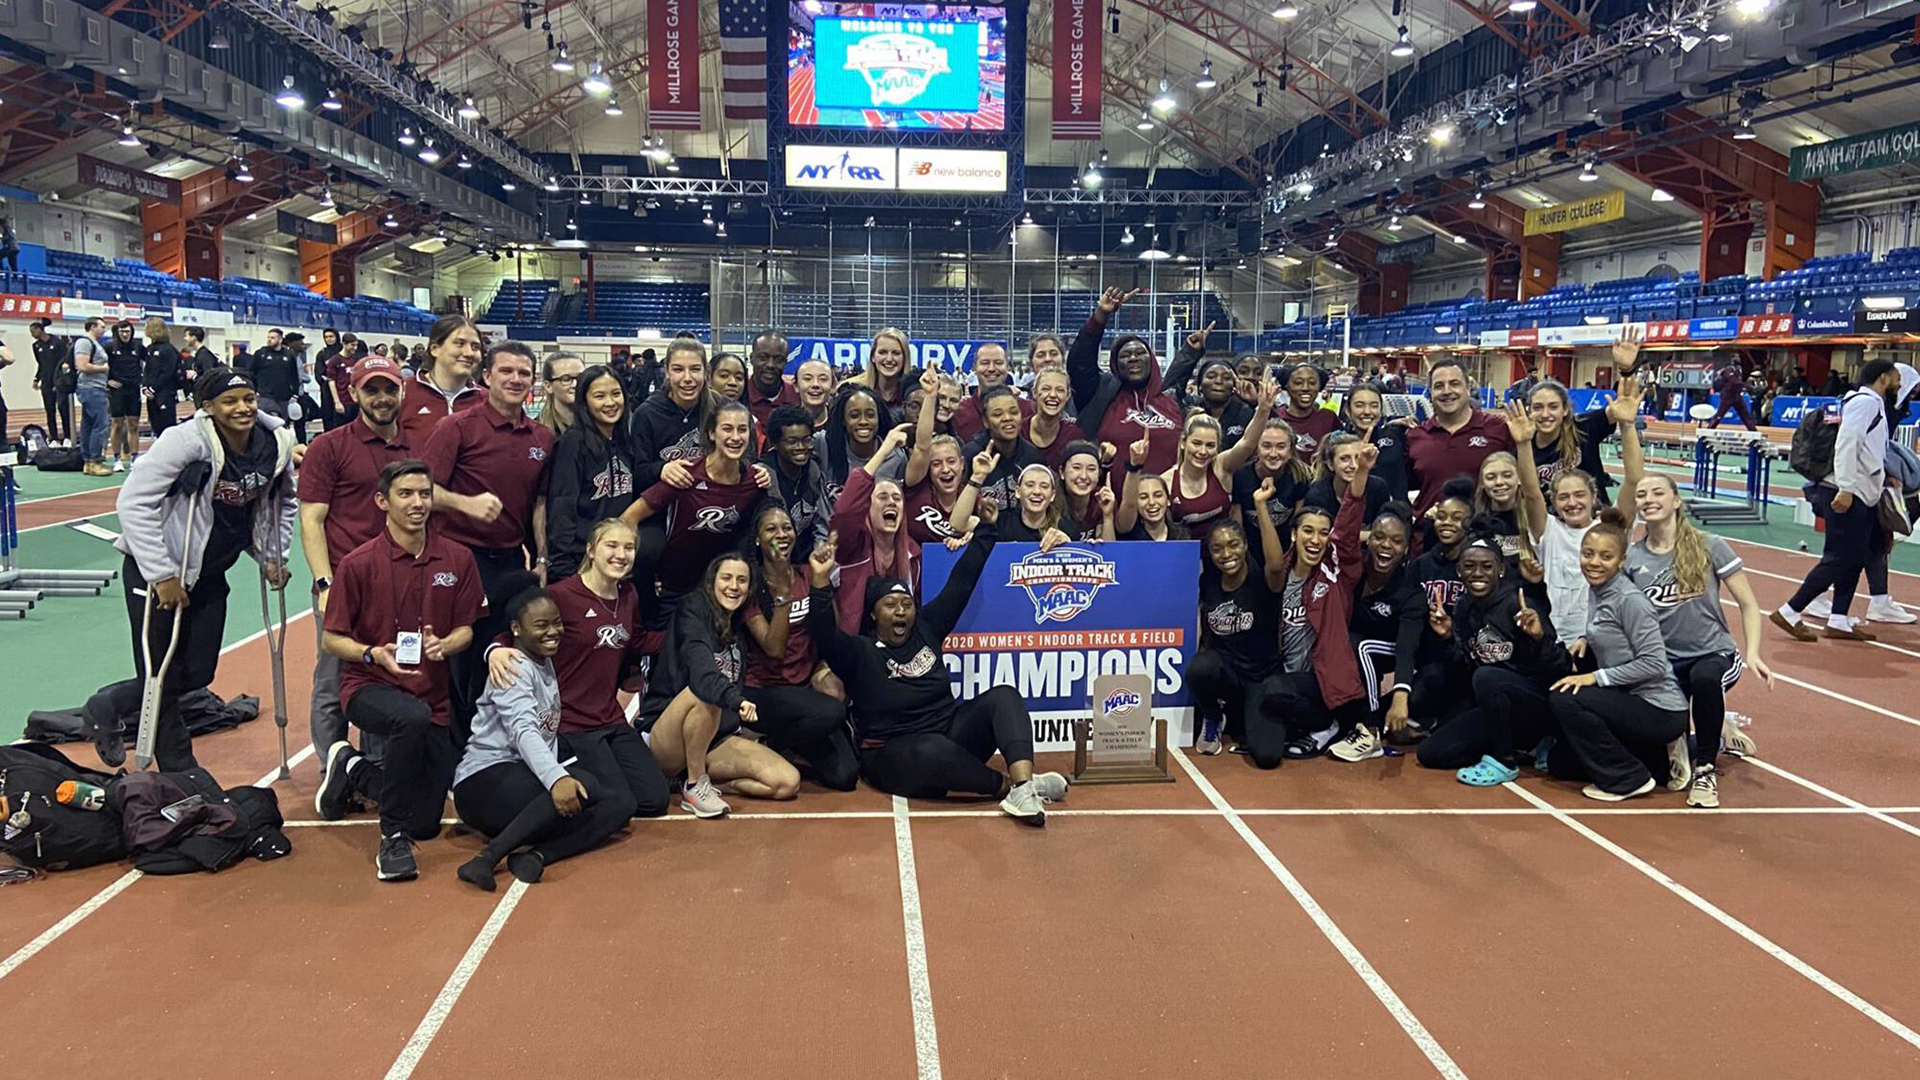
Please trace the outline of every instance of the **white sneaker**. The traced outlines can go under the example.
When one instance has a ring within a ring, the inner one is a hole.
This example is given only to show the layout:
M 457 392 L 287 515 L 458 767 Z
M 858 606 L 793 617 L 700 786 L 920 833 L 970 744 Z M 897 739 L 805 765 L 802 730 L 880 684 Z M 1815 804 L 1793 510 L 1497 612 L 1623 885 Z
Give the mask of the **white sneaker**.
M 1746 730 L 1746 724 L 1751 721 L 1740 713 L 1728 712 L 1723 723 L 1722 740 L 1724 751 L 1735 756 L 1746 757 L 1757 755 L 1757 745 L 1752 737 Z
M 1014 784 L 998 806 L 1002 812 L 1018 821 L 1036 827 L 1044 826 L 1046 817 L 1041 795 L 1033 781 Z
M 682 787 L 681 804 L 683 809 L 699 818 L 714 818 L 726 815 L 731 808 L 721 797 L 706 774 L 696 780 L 690 781 Z
M 1920 620 L 1920 616 L 1917 616 L 1889 598 L 1883 603 L 1877 599 L 1870 602 L 1866 612 L 1866 619 L 1877 622 L 1899 624 L 1910 624 Z
M 1067 795 L 1070 783 L 1067 777 L 1057 772 L 1041 772 L 1033 774 L 1031 781 L 1041 799 L 1048 803 L 1055 803 L 1064 801 Z
M 1831 601 L 1827 594 L 1822 594 L 1808 605 L 1802 613 L 1803 619 L 1824 621 L 1832 615 Z
M 1337 760 L 1352 763 L 1379 757 L 1385 753 L 1381 738 L 1369 726 L 1357 725 L 1349 735 L 1335 742 L 1328 750 L 1329 755 Z
M 1695 772 L 1689 790 L 1687 801 L 1688 807 L 1713 809 L 1720 806 L 1717 784 L 1717 772 L 1713 765 L 1703 765 Z
M 113 473 L 120 473 L 125 471 L 126 467 L 125 463 L 121 460 L 116 458 L 112 466 Z
M 1654 778 L 1650 777 L 1631 792 L 1620 794 L 1609 792 L 1592 784 L 1586 785 L 1582 790 L 1583 795 L 1596 801 L 1611 802 L 1621 802 L 1644 795 L 1652 791 L 1656 786 Z
M 1672 791 L 1684 791 L 1688 789 L 1691 779 L 1691 768 L 1690 753 L 1687 736 L 1683 734 L 1668 744 L 1667 750 L 1670 774 L 1665 787 Z

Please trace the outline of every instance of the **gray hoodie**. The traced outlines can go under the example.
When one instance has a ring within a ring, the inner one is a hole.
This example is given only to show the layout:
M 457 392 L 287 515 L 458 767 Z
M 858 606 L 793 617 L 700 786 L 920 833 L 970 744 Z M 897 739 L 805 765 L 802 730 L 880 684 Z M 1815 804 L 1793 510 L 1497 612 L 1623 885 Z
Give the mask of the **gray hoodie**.
M 134 558 L 142 576 L 151 583 L 178 577 L 183 587 L 192 588 L 200 577 L 202 560 L 214 526 L 213 483 L 225 464 L 226 447 L 207 412 L 199 409 L 188 422 L 168 428 L 144 455 L 122 485 L 115 505 L 123 532 L 115 547 Z M 261 410 L 255 420 L 274 437 L 278 450 L 274 479 L 254 510 L 251 552 L 257 561 L 287 563 L 297 525 L 298 506 L 294 471 L 291 467 L 292 436 L 284 421 Z M 177 481 L 198 463 L 210 469 L 191 492 L 173 490 Z M 187 534 L 190 507 L 192 535 Z
M 1669 711 L 1685 711 L 1688 705 L 1675 680 L 1657 618 L 1651 603 L 1623 571 L 1605 585 L 1590 589 L 1585 635 L 1589 652 L 1600 666 L 1595 673 L 1597 685 L 1632 692 L 1655 707 Z
M 557 741 L 562 708 L 556 677 L 551 661 L 525 656 L 515 681 L 503 690 L 488 681 L 472 725 L 472 730 L 454 777 L 455 785 L 494 765 L 520 761 L 549 789 L 568 772 L 558 761 Z

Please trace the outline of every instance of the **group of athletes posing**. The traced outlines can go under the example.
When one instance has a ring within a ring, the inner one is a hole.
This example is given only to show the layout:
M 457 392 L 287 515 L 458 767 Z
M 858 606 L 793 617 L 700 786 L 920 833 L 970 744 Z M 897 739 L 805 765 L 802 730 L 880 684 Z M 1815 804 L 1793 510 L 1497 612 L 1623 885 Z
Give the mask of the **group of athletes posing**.
M 196 414 L 143 456 L 120 496 L 137 673 L 177 649 L 161 680 L 160 767 L 193 763 L 174 702 L 213 679 L 229 569 L 245 550 L 280 584 L 299 531 L 323 620 L 311 723 L 325 771 L 316 806 L 330 820 L 378 803 L 382 880 L 415 877 L 414 843 L 437 835 L 448 789 L 461 819 L 491 839 L 460 876 L 488 890 L 502 861 L 523 881 L 672 801 L 702 818 L 728 812 L 722 789 L 750 798 L 793 798 L 803 779 L 846 791 L 860 780 L 902 797 L 994 797 L 1009 816 L 1037 826 L 1068 786 L 1058 773 L 1034 773 L 1030 717 L 1012 686 L 955 701 L 942 649 L 996 541 L 1202 540 L 1201 645 L 1188 673 L 1208 754 L 1233 743 L 1263 768 L 1324 752 L 1354 762 L 1421 734 L 1418 759 L 1477 785 L 1510 780 L 1527 760 L 1603 799 L 1635 797 L 1662 778 L 1714 806 L 1727 691 L 1746 667 L 1771 677 L 1759 655 L 1758 608 L 1728 545 L 1693 528 L 1671 480 L 1641 470 L 1632 381 L 1605 411 L 1576 417 L 1561 386 L 1544 382 L 1504 416 L 1476 409 L 1462 369 L 1444 360 L 1430 370 L 1431 420 L 1392 421 L 1378 390 L 1357 386 L 1336 413 L 1322 407 L 1319 372 L 1204 359 L 1205 332 L 1194 335 L 1164 374 L 1145 338 L 1120 334 L 1100 357 L 1107 321 L 1133 295 L 1109 289 L 1069 348 L 1050 334 L 1031 342 L 1031 397 L 1012 388 L 1004 349 L 982 347 L 971 394 L 947 376 L 912 370 L 904 333 L 876 334 L 865 369 L 841 382 L 817 360 L 786 376 L 787 342 L 762 334 L 744 360 L 682 338 L 666 349 L 659 390 L 630 409 L 618 371 L 549 357 L 543 423 L 523 412 L 537 376 L 532 351 L 448 315 L 430 331 L 427 366 L 408 378 L 387 357 L 365 357 L 350 374 L 357 419 L 297 449 L 243 373 L 216 368 L 195 385 Z M 965 550 L 939 596 L 920 595 L 920 549 L 930 542 Z M 1618 429 L 1627 481 L 1616 508 L 1597 446 Z M 1721 589 L 1741 608 L 1745 659 L 1729 634 Z M 99 723 L 102 756 L 123 752 Z

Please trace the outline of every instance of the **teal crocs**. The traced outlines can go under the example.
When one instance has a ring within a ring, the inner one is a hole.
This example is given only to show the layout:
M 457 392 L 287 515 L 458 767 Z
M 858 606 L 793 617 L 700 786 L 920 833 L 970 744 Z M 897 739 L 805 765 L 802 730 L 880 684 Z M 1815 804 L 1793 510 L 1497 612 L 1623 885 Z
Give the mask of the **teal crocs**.
M 1516 780 L 1519 774 L 1517 769 L 1510 768 L 1491 756 L 1484 756 L 1477 764 L 1457 770 L 1456 777 L 1459 781 L 1470 786 L 1491 787 Z

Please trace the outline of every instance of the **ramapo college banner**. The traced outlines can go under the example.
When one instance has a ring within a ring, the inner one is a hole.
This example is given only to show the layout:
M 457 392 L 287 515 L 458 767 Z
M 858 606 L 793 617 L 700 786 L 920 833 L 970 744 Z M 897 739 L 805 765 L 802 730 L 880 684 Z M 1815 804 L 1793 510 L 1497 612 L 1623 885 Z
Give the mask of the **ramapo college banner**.
M 1102 129 L 1101 103 L 1103 96 L 1102 53 L 1104 27 L 1103 8 L 1099 0 L 1055 0 L 1053 24 L 1053 136 L 1061 140 L 1094 140 L 1100 138 Z
M 967 608 L 946 643 L 947 664 L 957 698 L 970 698 L 995 685 L 1013 685 L 1032 712 L 1036 748 L 1043 750 L 1072 749 L 1073 720 L 1090 716 L 1092 679 L 1110 673 L 1146 674 L 1154 678 L 1154 714 L 1168 720 L 1170 744 L 1189 745 L 1194 725 L 1184 676 L 1197 645 L 1199 543 L 1192 541 L 1150 543 L 1067 544 L 1042 554 L 1033 543 L 998 543 Z M 935 596 L 946 581 L 958 556 L 939 545 L 923 549 L 923 597 Z
M 1791 149 L 1789 164 L 1789 179 L 1796 182 L 1820 179 L 1920 160 L 1920 121 L 1859 135 Z
M 1524 235 L 1537 235 L 1561 232 L 1620 219 L 1625 215 L 1625 198 L 1623 190 L 1615 190 L 1605 194 L 1571 202 L 1529 209 L 1525 215 Z
M 700 55 L 699 6 L 697 0 L 645 0 L 647 9 L 648 91 L 649 121 L 654 129 L 679 130 L 699 130 L 701 126 L 699 71 Z

